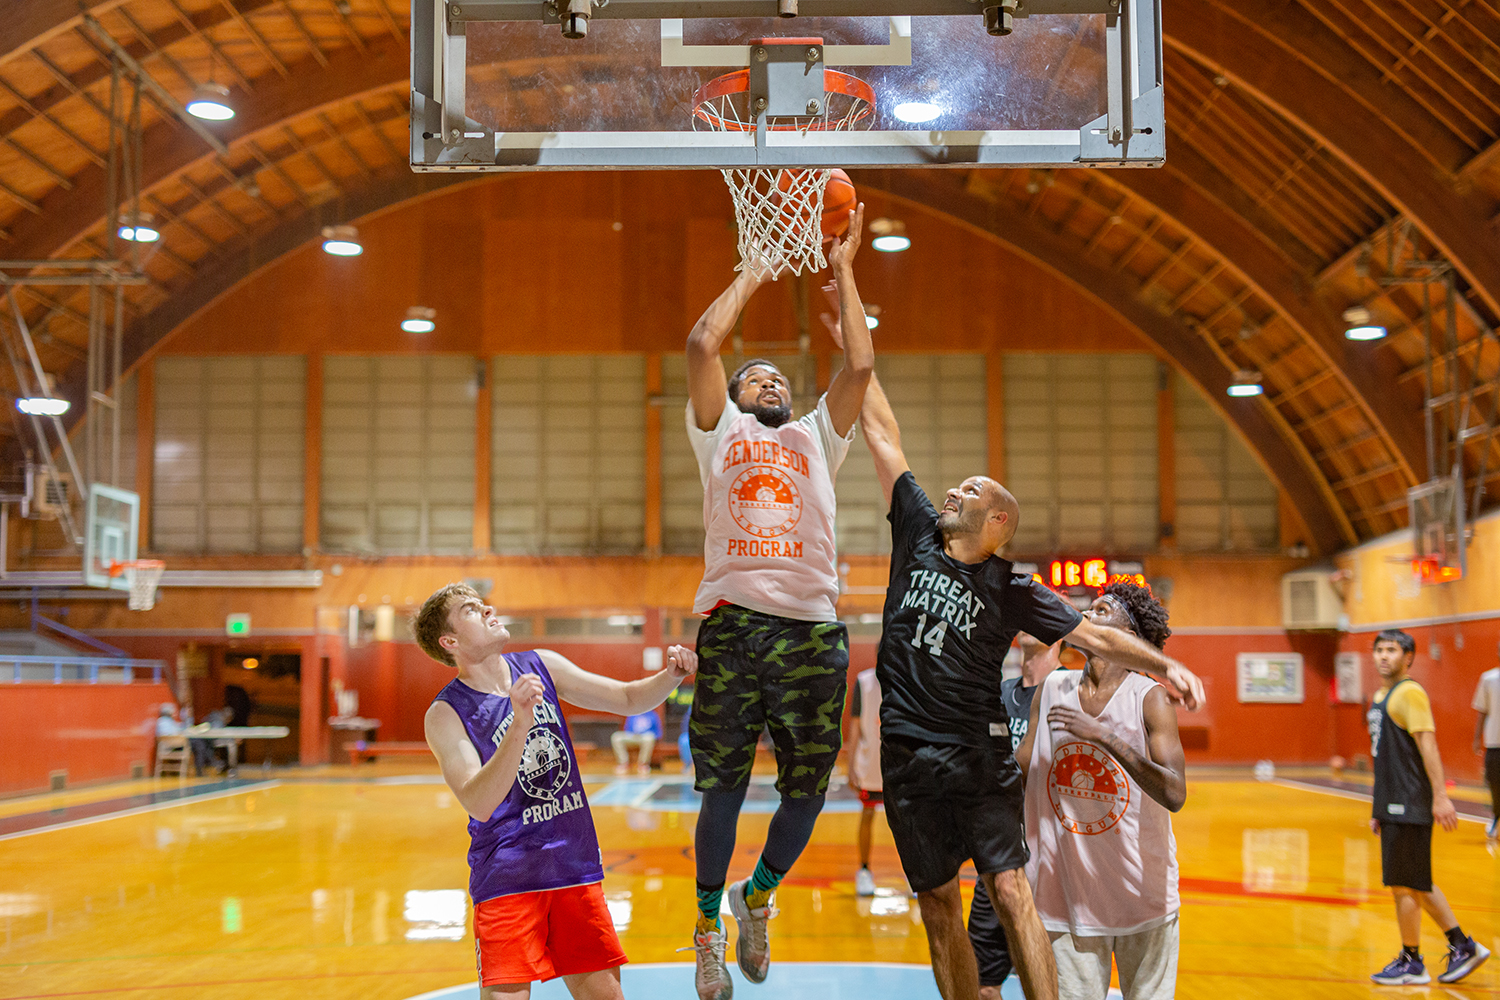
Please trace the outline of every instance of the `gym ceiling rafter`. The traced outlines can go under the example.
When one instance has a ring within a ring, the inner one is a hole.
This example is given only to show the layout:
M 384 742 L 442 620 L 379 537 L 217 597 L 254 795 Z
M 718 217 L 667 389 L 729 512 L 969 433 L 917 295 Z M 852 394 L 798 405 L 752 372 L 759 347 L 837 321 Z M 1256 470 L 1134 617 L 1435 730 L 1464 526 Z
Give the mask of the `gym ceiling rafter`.
M 1267 395 L 1224 407 L 1310 521 L 1327 526 L 1317 541 L 1324 550 L 1384 533 L 1406 523 L 1405 490 L 1427 476 L 1421 438 L 1426 312 L 1421 286 L 1378 283 L 1387 243 L 1402 233 L 1413 256 L 1450 261 L 1455 271 L 1454 348 L 1432 359 L 1437 383 L 1473 381 L 1476 421 L 1488 412 L 1500 366 L 1500 345 L 1482 347 L 1500 309 L 1500 16 L 1477 0 L 1298 0 L 1203 0 L 1188 13 L 1184 0 L 1165 0 L 1168 165 L 1159 171 L 950 170 L 920 189 L 916 204 L 943 215 L 947 189 L 1029 220 L 1079 257 L 1075 271 L 1101 268 L 1120 279 L 1107 293 L 1123 313 L 1152 314 L 1191 331 L 1208 351 L 1176 359 L 1185 375 L 1204 386 L 1223 383 L 1234 368 L 1260 371 Z M 371 211 L 442 185 L 415 182 L 406 167 L 409 9 L 397 0 L 106 0 L 85 4 L 88 16 L 180 102 L 210 78 L 229 87 L 238 116 L 214 129 L 226 151 L 212 149 L 155 99 L 143 100 L 142 208 L 154 215 L 163 235 L 143 267 L 148 283 L 125 289 L 127 367 L 207 301 L 202 282 L 227 287 L 264 265 L 267 246 L 290 249 L 345 213 Z M 0 29 L 0 257 L 11 259 L 106 257 L 109 249 L 104 206 L 109 54 L 74 0 L 34 0 Z M 82 387 L 88 330 L 87 291 L 28 287 L 19 297 L 46 367 L 75 392 Z M 1378 345 L 1352 345 L 1342 339 L 1342 312 L 1351 305 L 1366 305 L 1391 331 Z M 1466 465 L 1500 479 L 1500 442 L 1493 429 L 1466 439 Z M 855 178 L 866 189 L 900 188 L 899 172 Z M 601 102 L 610 99 L 608 66 L 590 68 Z M 525 61 L 494 68 L 525 84 Z M 1443 296 L 1437 295 L 1431 321 L 1445 327 Z

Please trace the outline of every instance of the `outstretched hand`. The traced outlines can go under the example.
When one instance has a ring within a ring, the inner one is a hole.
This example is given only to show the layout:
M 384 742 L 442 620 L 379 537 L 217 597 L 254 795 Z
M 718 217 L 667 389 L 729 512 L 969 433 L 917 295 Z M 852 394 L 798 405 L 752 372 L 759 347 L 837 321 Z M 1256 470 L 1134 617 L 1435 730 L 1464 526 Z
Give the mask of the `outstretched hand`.
M 679 645 L 673 645 L 667 648 L 667 669 L 671 676 L 682 679 L 692 675 L 696 672 L 698 664 L 698 658 L 695 650 Z
M 835 236 L 828 257 L 829 264 L 834 273 L 835 284 L 838 279 L 840 270 L 848 270 L 852 268 L 853 262 L 861 243 L 865 206 L 861 201 L 855 210 L 850 213 L 850 222 L 847 231 L 841 236 Z

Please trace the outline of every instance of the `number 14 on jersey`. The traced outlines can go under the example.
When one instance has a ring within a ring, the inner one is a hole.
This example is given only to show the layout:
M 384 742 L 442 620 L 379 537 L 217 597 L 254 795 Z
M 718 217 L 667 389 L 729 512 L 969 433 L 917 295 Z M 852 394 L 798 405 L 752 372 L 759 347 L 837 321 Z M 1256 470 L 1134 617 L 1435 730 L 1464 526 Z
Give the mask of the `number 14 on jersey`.
M 938 619 L 930 630 L 927 629 L 927 615 L 921 613 L 915 635 L 911 644 L 915 648 L 921 649 L 924 643 L 931 655 L 938 657 L 942 655 L 942 651 L 948 625 L 947 621 Z

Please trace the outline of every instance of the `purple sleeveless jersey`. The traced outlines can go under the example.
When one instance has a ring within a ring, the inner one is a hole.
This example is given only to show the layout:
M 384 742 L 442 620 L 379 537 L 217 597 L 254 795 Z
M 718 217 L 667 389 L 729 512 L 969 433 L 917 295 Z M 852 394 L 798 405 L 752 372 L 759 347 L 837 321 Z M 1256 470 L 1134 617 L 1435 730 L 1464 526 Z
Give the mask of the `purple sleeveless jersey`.
M 544 697 L 535 710 L 533 726 L 527 738 L 515 784 L 488 821 L 468 820 L 471 843 L 468 860 L 471 869 L 470 892 L 474 904 L 499 896 L 569 887 L 603 881 L 602 857 L 574 751 L 551 676 L 535 651 L 504 654 L 514 679 L 526 673 L 536 673 L 544 684 Z M 482 761 L 488 763 L 514 718 L 510 698 L 481 693 L 455 678 L 435 697 L 455 709 Z

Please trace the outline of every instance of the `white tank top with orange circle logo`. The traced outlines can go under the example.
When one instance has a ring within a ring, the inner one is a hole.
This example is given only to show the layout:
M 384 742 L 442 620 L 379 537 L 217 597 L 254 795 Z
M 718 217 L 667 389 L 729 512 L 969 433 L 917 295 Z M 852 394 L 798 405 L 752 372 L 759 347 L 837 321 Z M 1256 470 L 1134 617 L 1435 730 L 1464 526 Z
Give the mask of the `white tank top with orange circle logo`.
M 1078 693 L 1084 671 L 1056 671 L 1048 675 L 1036 697 L 1040 703 L 1025 795 L 1026 836 L 1031 852 L 1027 873 L 1044 926 L 1050 931 L 1086 936 L 1110 936 L 1140 933 L 1165 923 L 1179 910 L 1178 867 L 1169 811 L 1146 794 L 1111 754 L 1099 746 L 1050 727 L 1045 720 L 1054 704 L 1081 710 Z M 1149 756 L 1144 717 L 1144 699 L 1157 682 L 1140 674 L 1128 673 L 1097 720 L 1144 756 Z
M 834 621 L 839 587 L 836 567 L 834 478 L 854 436 L 853 426 L 845 437 L 836 434 L 823 397 L 812 413 L 774 429 L 765 425 L 726 398 L 724 413 L 712 431 L 700 431 L 689 403 L 686 422 L 704 486 L 705 572 L 693 608 L 701 615 L 726 602 L 760 612 L 804 621 Z

